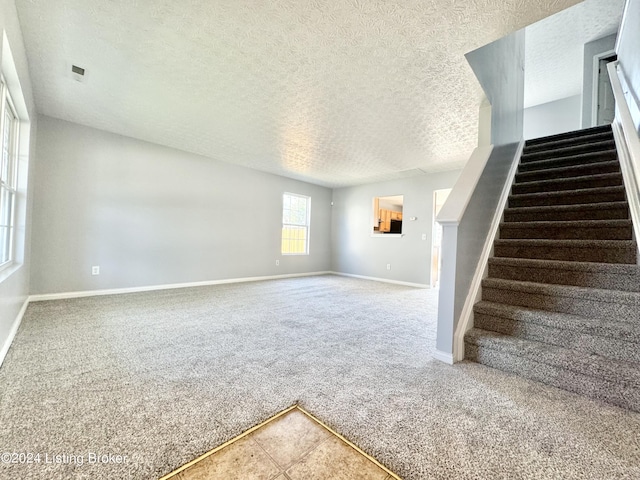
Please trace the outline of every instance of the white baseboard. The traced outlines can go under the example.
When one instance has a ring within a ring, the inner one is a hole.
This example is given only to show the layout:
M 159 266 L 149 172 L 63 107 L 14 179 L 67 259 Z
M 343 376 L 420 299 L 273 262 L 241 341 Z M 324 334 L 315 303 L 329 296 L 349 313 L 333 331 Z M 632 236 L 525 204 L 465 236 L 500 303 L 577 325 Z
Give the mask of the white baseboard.
M 111 295 L 173 289 L 215 285 L 261 281 L 312 276 L 332 274 L 334 272 L 326 271 L 312 272 L 305 273 L 250 277 L 216 280 L 209 281 L 193 282 L 147 286 L 124 288 L 97 290 L 56 293 L 52 294 L 37 294 L 29 296 L 29 301 L 34 302 L 95 296 Z
M 0 366 L 1 366 L 8 352 L 18 330 L 22 320 L 30 301 L 29 298 L 26 298 L 13 324 L 8 336 L 5 341 L 0 350 Z
M 447 353 L 436 349 L 433 353 L 433 358 L 440 361 L 450 365 L 454 365 L 454 361 L 453 354 L 451 353 Z
M 375 281 L 385 283 L 414 287 L 416 288 L 429 289 L 430 285 L 408 282 L 400 281 L 382 278 L 359 275 L 332 271 L 330 274 L 367 280 Z

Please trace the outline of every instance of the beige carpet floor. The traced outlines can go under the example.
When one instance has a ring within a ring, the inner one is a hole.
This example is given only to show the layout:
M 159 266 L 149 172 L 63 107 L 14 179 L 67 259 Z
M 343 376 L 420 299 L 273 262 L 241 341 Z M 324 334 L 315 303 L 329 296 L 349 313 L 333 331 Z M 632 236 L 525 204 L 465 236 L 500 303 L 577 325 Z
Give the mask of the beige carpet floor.
M 1 479 L 155 479 L 261 422 L 296 402 L 405 479 L 605 479 L 640 478 L 640 415 L 472 363 L 448 366 L 431 358 L 435 334 L 437 292 L 334 276 L 324 276 L 35 303 L 30 305 L 14 343 L 0 371 L 0 453 L 39 454 L 39 462 L 13 463 L 1 455 L 0 474 Z

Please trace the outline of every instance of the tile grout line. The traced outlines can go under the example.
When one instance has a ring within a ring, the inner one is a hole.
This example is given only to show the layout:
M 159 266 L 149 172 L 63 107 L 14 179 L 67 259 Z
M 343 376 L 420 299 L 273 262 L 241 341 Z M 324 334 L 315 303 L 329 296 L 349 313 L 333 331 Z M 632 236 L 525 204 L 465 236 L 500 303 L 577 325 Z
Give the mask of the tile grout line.
M 262 450 L 265 454 L 278 468 L 280 471 L 271 478 L 276 478 L 280 475 L 285 474 L 285 470 L 269 453 L 256 439 L 251 436 L 253 435 L 248 435 L 248 438 Z M 269 423 L 273 420 L 278 419 L 276 418 L 271 419 L 267 422 Z
M 333 437 L 327 437 L 316 445 L 301 455 L 296 462 L 292 463 L 287 469 L 288 470 L 302 462 L 306 458 L 308 457 L 321 446 L 329 441 Z M 289 475 L 285 471 L 284 473 L 288 479 L 290 479 Z M 319 424 L 320 427 L 324 428 L 324 425 Z M 316 419 L 311 419 L 314 420 Z
M 280 412 L 266 420 L 224 443 L 207 452 L 193 460 L 162 477 L 158 480 L 168 480 L 174 478 L 183 471 L 228 446 L 245 437 L 274 420 L 297 408 L 297 404 L 295 404 Z
M 291 408 L 296 408 L 313 420 L 322 426 L 335 436 L 337 437 L 359 453 L 375 464 L 395 480 L 403 480 L 383 465 L 373 457 L 362 450 L 343 436 L 337 432 L 320 420 L 308 412 L 299 405 L 296 405 Z
M 290 480 L 290 478 L 286 471 L 301 462 L 304 458 L 308 456 L 320 446 L 328 441 L 332 437 L 329 437 L 322 440 L 312 447 L 305 451 L 300 455 L 296 461 L 285 467 L 282 467 L 266 450 L 259 441 L 252 437 L 252 439 L 276 465 L 283 470 L 279 473 L 284 475 L 287 480 Z M 315 424 L 320 427 L 326 430 L 327 429 L 323 425 L 307 415 L 304 415 L 308 418 Z M 289 413 L 296 409 L 297 405 L 293 405 L 287 413 Z M 275 420 L 278 418 L 275 417 L 271 420 Z

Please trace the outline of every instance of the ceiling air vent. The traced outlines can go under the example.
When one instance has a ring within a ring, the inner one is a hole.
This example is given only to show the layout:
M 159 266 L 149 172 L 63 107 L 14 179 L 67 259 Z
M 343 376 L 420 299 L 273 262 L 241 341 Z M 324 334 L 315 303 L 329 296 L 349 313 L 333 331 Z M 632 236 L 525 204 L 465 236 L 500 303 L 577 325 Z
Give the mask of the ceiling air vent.
M 72 65 L 72 72 L 79 75 L 84 76 L 85 72 L 85 69 L 77 66 L 76 65 Z

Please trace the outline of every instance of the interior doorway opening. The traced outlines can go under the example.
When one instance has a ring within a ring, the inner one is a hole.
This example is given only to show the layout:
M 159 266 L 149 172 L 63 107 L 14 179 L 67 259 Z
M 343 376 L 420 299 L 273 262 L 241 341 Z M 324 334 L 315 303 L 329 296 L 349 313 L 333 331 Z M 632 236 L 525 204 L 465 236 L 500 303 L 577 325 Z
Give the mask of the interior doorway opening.
M 597 56 L 594 60 L 594 78 L 594 90 L 593 95 L 594 99 L 593 106 L 593 120 L 594 126 L 607 125 L 613 123 L 615 115 L 615 101 L 607 67 L 609 63 L 617 60 L 617 55 L 610 54 L 605 57 Z
M 441 189 L 434 191 L 433 204 L 432 246 L 431 265 L 431 287 L 436 289 L 439 285 L 441 260 L 442 230 L 442 226 L 436 222 L 437 215 L 444 204 L 452 189 Z

